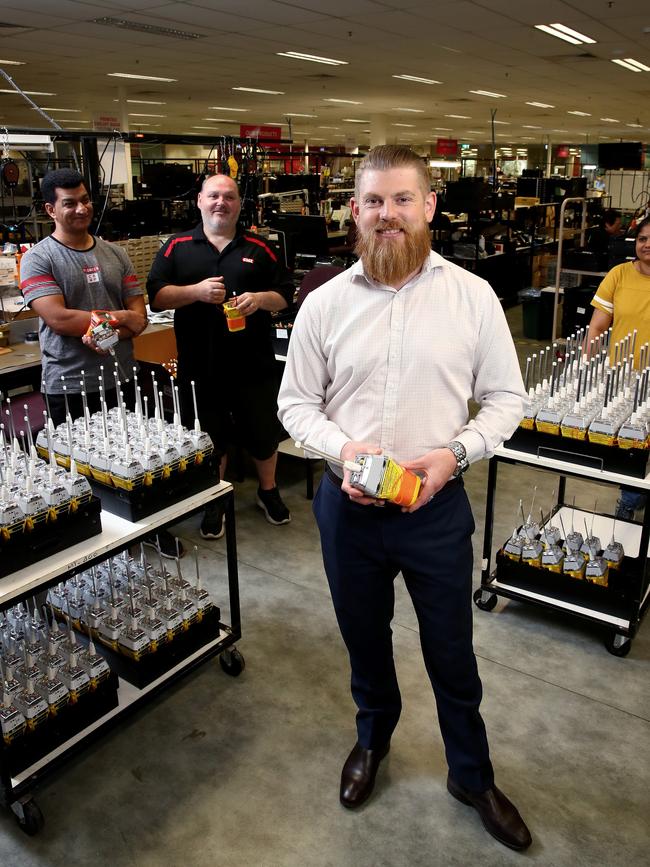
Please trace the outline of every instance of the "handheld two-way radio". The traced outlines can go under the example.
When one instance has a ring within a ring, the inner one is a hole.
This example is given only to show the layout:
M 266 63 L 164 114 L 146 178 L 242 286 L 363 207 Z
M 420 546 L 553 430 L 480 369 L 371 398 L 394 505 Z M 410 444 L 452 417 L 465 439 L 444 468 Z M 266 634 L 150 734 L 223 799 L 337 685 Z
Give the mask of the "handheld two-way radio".
M 116 329 L 118 322 L 111 316 L 109 311 L 103 310 L 93 310 L 91 313 L 91 319 L 87 330 L 86 335 L 91 338 L 99 349 L 114 355 L 114 347 L 119 341 L 119 335 Z
M 350 471 L 350 484 L 370 497 L 391 502 L 404 507 L 410 507 L 417 499 L 421 485 L 421 479 L 417 474 L 405 468 L 386 455 L 376 455 L 364 453 L 355 455 L 355 461 L 343 461 L 304 443 L 296 442 L 296 447 L 317 455 L 334 464 Z

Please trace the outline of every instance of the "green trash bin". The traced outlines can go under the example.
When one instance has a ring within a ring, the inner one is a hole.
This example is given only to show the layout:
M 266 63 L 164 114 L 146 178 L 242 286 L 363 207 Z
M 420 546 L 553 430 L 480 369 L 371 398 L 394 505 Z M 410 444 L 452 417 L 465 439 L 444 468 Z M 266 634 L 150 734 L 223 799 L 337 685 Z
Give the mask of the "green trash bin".
M 554 295 L 550 293 L 543 293 L 537 288 L 526 288 L 517 294 L 522 305 L 523 325 L 523 333 L 525 338 L 537 340 L 545 340 L 550 338 L 552 333 Z

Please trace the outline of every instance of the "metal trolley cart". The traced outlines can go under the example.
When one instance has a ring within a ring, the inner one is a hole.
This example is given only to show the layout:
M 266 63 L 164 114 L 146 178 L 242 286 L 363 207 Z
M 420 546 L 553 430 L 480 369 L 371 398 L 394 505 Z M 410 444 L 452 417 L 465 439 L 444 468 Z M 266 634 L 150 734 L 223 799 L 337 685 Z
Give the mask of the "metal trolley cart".
M 210 501 L 219 497 L 225 497 L 228 588 L 231 619 L 230 625 L 223 624 L 217 612 L 201 634 L 202 643 L 187 647 L 178 662 L 159 676 L 149 677 L 146 683 L 135 685 L 113 672 L 111 676 L 117 689 L 117 699 L 87 725 L 27 766 L 18 770 L 13 765 L 6 745 L 0 740 L 0 803 L 13 811 L 21 828 L 29 835 L 35 835 L 43 824 L 43 816 L 33 797 L 33 789 L 42 778 L 56 770 L 72 755 L 118 722 L 121 718 L 167 686 L 204 662 L 218 655 L 222 669 L 234 677 L 244 670 L 244 659 L 234 644 L 241 636 L 241 626 L 236 546 L 233 487 L 222 481 L 134 523 L 107 511 L 102 512 L 102 533 L 35 564 L 0 579 L 0 612 L 124 550 L 147 535 L 201 509 Z
M 498 447 L 489 463 L 481 584 L 474 594 L 474 601 L 481 610 L 492 611 L 500 596 L 539 605 L 599 624 L 606 632 L 605 645 L 608 651 L 617 656 L 625 656 L 630 652 L 632 640 L 650 603 L 650 570 L 647 559 L 650 537 L 650 507 L 645 507 L 642 523 L 616 520 L 616 535 L 623 545 L 626 555 L 619 570 L 610 570 L 609 586 L 602 586 L 508 559 L 500 550 L 496 556 L 496 568 L 492 569 L 493 523 L 499 464 L 524 465 L 559 475 L 557 503 L 552 512 L 553 523 L 563 520 L 565 527 L 571 526 L 573 508 L 564 504 L 567 477 L 583 478 L 605 484 L 622 485 L 646 493 L 650 492 L 650 475 L 641 478 L 588 466 L 585 457 L 549 450 L 550 456 L 545 456 L 543 448 L 531 453 L 508 447 Z M 584 519 L 594 523 L 593 533 L 603 539 L 611 538 L 614 521 L 613 516 L 576 510 L 574 516 L 581 527 Z

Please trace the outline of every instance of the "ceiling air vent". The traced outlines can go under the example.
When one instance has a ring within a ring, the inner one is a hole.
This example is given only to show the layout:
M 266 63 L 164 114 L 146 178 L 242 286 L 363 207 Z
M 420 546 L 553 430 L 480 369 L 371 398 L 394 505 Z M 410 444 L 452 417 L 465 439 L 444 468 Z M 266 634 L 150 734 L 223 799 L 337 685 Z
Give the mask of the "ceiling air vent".
M 146 33 L 157 36 L 164 36 L 184 40 L 192 40 L 205 38 L 205 34 L 202 34 L 138 22 L 130 21 L 128 19 L 109 17 L 102 17 L 92 20 L 92 23 L 113 27 L 120 29 Z
M 542 59 L 552 62 L 566 63 L 567 62 L 581 62 L 597 60 L 601 60 L 603 59 L 589 52 L 582 52 L 575 54 L 567 54 L 548 56 L 543 57 Z

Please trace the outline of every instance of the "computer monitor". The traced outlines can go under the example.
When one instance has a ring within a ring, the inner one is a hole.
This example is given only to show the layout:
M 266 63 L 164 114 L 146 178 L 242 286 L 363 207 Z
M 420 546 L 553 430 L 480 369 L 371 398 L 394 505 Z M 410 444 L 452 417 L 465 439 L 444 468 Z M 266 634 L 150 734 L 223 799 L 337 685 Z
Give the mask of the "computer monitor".
M 272 216 L 269 221 L 270 229 L 282 231 L 285 235 L 287 262 L 289 267 L 293 269 L 296 254 L 310 254 L 318 256 L 327 256 L 329 252 L 329 246 L 326 221 L 324 217 L 279 213 Z
M 281 259 L 286 267 L 288 267 L 287 256 L 287 251 L 285 235 L 283 231 L 276 229 L 272 229 L 268 235 L 269 240 L 273 242 L 279 251 Z

